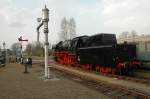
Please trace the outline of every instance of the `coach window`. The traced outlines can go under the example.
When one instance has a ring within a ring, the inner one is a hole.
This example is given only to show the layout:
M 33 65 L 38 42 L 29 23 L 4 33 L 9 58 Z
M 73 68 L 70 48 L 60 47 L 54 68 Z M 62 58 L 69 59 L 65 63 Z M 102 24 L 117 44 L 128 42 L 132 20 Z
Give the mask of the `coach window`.
M 145 49 L 146 51 L 150 51 L 150 40 L 149 42 L 145 42 Z

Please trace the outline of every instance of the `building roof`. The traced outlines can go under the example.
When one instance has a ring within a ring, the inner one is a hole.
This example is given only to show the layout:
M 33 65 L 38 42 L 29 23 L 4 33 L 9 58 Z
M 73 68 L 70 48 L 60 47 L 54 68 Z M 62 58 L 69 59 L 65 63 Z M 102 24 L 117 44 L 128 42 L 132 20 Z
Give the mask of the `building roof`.
M 119 43 L 123 43 L 124 41 L 131 42 L 149 42 L 150 40 L 150 35 L 144 35 L 140 36 L 131 37 L 123 38 L 118 38 L 117 41 Z

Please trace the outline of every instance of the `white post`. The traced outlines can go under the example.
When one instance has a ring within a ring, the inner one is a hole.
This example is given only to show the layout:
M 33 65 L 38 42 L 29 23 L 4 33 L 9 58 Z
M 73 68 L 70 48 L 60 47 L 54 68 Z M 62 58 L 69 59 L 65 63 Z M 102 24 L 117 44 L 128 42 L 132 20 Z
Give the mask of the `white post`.
M 49 56 L 48 49 L 49 44 L 48 39 L 48 34 L 49 30 L 48 29 L 49 15 L 49 11 L 46 7 L 46 5 L 44 9 L 42 9 L 43 18 L 42 16 L 42 19 L 44 27 L 45 41 L 45 78 L 49 78 L 49 74 L 48 65 L 48 54 Z
M 48 41 L 48 33 L 45 33 L 45 77 L 48 78 L 48 44 L 49 46 Z

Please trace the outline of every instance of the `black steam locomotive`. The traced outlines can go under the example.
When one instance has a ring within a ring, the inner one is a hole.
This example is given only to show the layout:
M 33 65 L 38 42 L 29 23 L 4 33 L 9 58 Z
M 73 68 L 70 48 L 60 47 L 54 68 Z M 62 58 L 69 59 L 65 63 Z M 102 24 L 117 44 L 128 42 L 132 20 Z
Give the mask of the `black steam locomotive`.
M 56 45 L 54 48 L 54 54 L 55 58 L 58 63 L 67 65 L 78 66 L 84 69 L 93 70 L 103 73 L 110 73 L 124 75 L 128 75 L 134 72 L 132 71 L 137 68 L 140 64 L 140 63 L 136 58 L 136 45 L 134 44 L 127 44 L 126 42 L 123 44 L 117 44 L 116 35 L 114 34 L 106 34 L 102 33 L 100 34 L 99 34 L 91 36 L 83 36 L 77 37 L 71 40 L 62 41 L 57 44 Z

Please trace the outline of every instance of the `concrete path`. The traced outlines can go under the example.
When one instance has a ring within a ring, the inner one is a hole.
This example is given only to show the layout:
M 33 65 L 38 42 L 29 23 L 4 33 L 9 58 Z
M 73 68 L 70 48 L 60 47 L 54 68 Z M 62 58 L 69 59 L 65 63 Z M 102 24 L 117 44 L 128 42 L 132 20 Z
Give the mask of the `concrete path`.
M 19 64 L 9 64 L 5 66 L 7 67 L 1 68 L 0 69 L 0 99 L 109 99 L 109 98 L 98 92 L 94 90 L 88 88 L 67 78 L 62 75 L 55 73 L 55 71 L 51 71 L 51 74 L 57 79 L 49 80 L 48 81 L 43 79 L 42 78 L 42 77 L 44 69 L 38 66 L 34 65 L 32 69 L 30 67 L 30 73 L 26 74 L 22 73 L 24 72 L 24 66 L 23 66 Z

